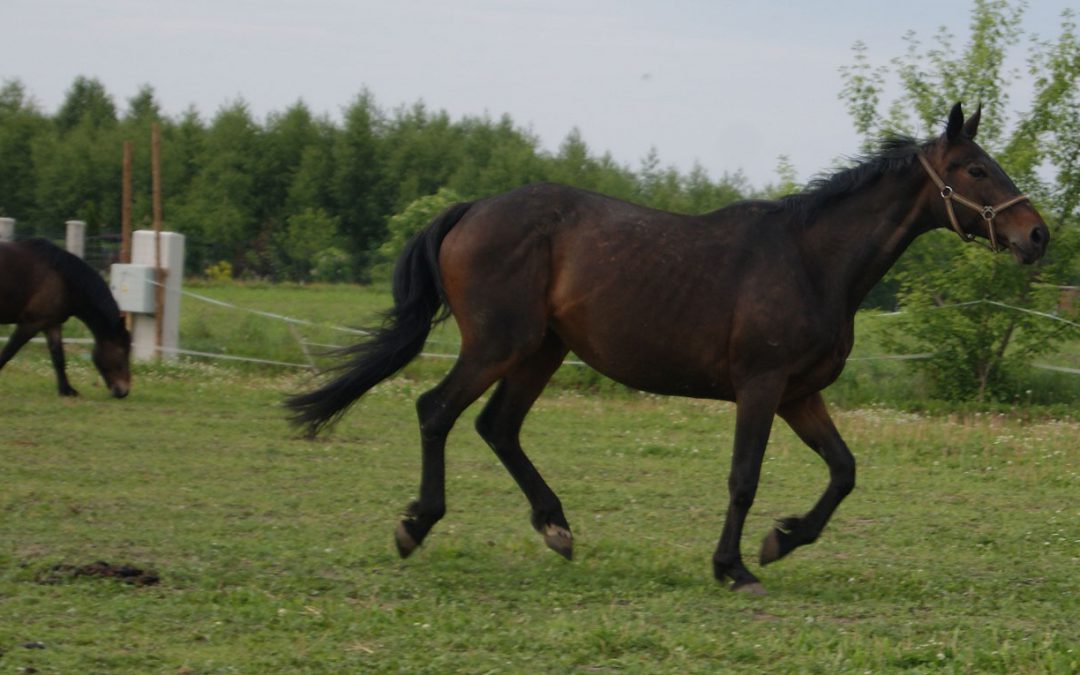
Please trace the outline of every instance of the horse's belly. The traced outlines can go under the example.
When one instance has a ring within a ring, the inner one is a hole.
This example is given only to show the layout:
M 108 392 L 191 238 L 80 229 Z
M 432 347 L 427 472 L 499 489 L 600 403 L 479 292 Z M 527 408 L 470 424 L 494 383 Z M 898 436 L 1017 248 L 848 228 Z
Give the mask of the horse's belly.
M 0 297 L 0 324 L 9 324 L 18 323 L 23 309 L 22 304 L 16 304 L 11 298 Z
M 726 362 L 719 355 L 717 345 L 697 336 L 688 339 L 685 333 L 665 333 L 661 335 L 642 330 L 632 335 L 612 335 L 611 329 L 593 331 L 586 333 L 562 329 L 556 324 L 556 331 L 574 354 L 603 375 L 634 389 L 660 394 L 732 400 L 734 394 Z

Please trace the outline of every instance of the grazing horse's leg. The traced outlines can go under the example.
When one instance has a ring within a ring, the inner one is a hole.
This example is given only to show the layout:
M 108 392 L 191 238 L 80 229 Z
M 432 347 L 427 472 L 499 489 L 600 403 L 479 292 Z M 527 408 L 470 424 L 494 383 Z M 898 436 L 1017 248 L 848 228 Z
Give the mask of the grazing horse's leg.
M 532 509 L 531 521 L 534 528 L 544 536 L 545 543 L 553 550 L 568 559 L 572 559 L 572 536 L 559 499 L 547 484 L 521 448 L 519 434 L 525 416 L 563 360 L 568 350 L 562 340 L 552 333 L 548 333 L 541 348 L 512 369 L 504 376 L 476 422 L 477 431 L 491 447 L 524 493 Z
M 506 365 L 468 358 L 463 347 L 462 355 L 442 382 L 433 389 L 420 396 L 416 403 L 420 426 L 422 449 L 422 470 L 419 499 L 410 503 L 395 531 L 395 538 L 399 554 L 404 558 L 411 554 L 421 543 L 431 529 L 445 514 L 445 445 L 447 436 L 460 414 L 505 372 Z
M 755 576 L 746 569 L 741 557 L 740 544 L 745 518 L 755 498 L 763 457 L 784 383 L 783 378 L 767 376 L 750 381 L 736 393 L 736 425 L 733 456 L 729 479 L 729 504 L 724 526 L 718 545 L 713 557 L 714 575 L 721 582 L 727 577 L 733 580 L 731 589 L 764 595 L 764 590 Z
M 70 385 L 66 374 L 65 359 L 62 340 L 61 325 L 56 325 L 46 330 L 46 338 L 49 352 L 57 377 L 59 393 L 63 396 L 77 396 L 78 392 Z
M 782 519 L 777 527 L 768 534 L 763 541 L 760 553 L 760 562 L 764 565 L 780 559 L 797 547 L 815 541 L 840 503 L 852 490 L 855 484 L 855 460 L 834 426 L 821 395 L 817 393 L 806 398 L 783 406 L 777 411 L 803 441 L 824 459 L 830 471 L 830 479 L 826 490 L 811 510 L 803 516 L 794 516 Z
M 15 355 L 33 336 L 37 331 L 24 325 L 18 325 L 13 332 L 4 348 L 0 353 L 0 369 L 2 369 Z

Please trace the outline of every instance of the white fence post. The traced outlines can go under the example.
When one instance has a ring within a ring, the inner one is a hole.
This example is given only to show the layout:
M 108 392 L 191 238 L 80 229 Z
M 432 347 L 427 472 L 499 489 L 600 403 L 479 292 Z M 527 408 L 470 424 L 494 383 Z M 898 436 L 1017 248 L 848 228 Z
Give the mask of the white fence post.
M 16 221 L 12 218 L 4 217 L 0 219 L 0 241 L 13 241 L 15 234 L 15 227 Z
M 161 264 L 165 272 L 164 306 L 154 308 L 163 314 L 160 358 L 166 361 L 177 358 L 181 290 L 184 267 L 184 236 L 174 232 L 161 232 Z M 141 361 L 152 360 L 158 355 L 156 322 L 154 314 L 142 313 L 132 313 L 132 358 Z M 132 266 L 140 265 L 153 269 L 155 262 L 155 232 L 151 230 L 136 230 L 132 237 Z M 147 283 L 152 283 L 153 275 L 146 276 Z
M 85 240 L 86 222 L 78 220 L 69 220 L 65 222 L 66 228 L 65 246 L 67 251 L 81 259 L 85 259 Z

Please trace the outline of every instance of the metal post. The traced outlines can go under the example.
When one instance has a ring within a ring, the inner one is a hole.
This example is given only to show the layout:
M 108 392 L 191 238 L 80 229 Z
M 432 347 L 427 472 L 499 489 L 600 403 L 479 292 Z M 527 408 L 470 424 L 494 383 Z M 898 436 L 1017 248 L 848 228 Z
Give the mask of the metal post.
M 125 264 L 131 262 L 131 248 L 132 224 L 131 220 L 132 198 L 132 145 L 131 141 L 125 141 L 123 145 L 121 222 L 121 244 L 119 262 Z
M 13 241 L 15 236 L 15 229 L 16 219 L 4 217 L 0 219 L 0 241 Z
M 156 285 L 156 305 L 158 309 L 156 315 L 156 345 L 159 351 L 163 345 L 164 321 L 164 314 L 162 310 L 165 304 L 165 295 L 166 273 L 162 265 L 161 235 L 162 223 L 162 207 L 160 157 L 160 127 L 158 123 L 154 123 L 151 128 L 152 202 L 154 241 L 154 260 Z

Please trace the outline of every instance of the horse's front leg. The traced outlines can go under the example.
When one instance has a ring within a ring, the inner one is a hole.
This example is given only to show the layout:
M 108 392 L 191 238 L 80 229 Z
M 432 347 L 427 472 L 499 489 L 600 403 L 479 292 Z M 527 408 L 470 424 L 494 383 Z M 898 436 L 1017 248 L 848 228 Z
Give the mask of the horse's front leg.
M 746 516 L 753 503 L 756 494 L 764 452 L 769 438 L 772 423 L 783 387 L 783 380 L 779 378 L 760 377 L 750 382 L 740 389 L 736 397 L 736 425 L 733 456 L 729 479 L 729 503 L 724 526 L 718 545 L 713 557 L 714 575 L 720 582 L 729 577 L 732 581 L 731 589 L 757 594 L 765 594 L 759 581 L 744 565 L 739 548 Z
M 77 396 L 78 392 L 71 386 L 66 374 L 66 366 L 62 340 L 61 325 L 57 325 L 46 329 L 46 337 L 48 348 L 57 378 L 59 394 L 63 396 Z
M 760 553 L 760 563 L 765 565 L 783 557 L 799 546 L 811 543 L 816 540 L 839 504 L 853 490 L 855 483 L 855 460 L 833 424 L 821 395 L 817 393 L 801 400 L 786 404 L 779 409 L 779 414 L 805 443 L 822 457 L 828 465 L 830 478 L 827 488 L 813 508 L 804 515 L 785 518 L 764 539 Z

